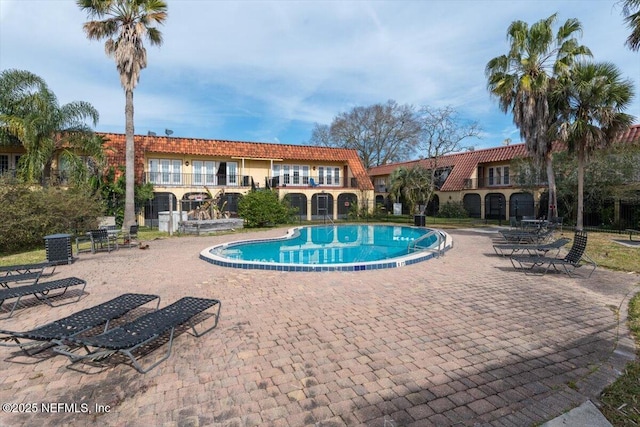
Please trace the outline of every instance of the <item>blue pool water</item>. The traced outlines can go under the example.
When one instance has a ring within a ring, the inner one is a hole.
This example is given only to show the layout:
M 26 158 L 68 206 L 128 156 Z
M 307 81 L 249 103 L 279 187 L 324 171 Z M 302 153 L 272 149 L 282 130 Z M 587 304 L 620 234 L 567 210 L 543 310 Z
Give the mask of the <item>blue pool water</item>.
M 404 226 L 374 225 L 333 225 L 292 228 L 287 236 L 281 238 L 255 241 L 235 242 L 210 248 L 201 253 L 201 258 L 214 264 L 237 268 L 290 270 L 299 271 L 338 270 L 358 270 L 397 267 L 400 258 L 410 256 L 410 261 L 427 259 L 416 255 L 417 251 L 409 248 L 418 238 L 422 249 L 439 245 L 439 234 L 429 229 Z M 429 257 L 434 256 L 431 250 Z

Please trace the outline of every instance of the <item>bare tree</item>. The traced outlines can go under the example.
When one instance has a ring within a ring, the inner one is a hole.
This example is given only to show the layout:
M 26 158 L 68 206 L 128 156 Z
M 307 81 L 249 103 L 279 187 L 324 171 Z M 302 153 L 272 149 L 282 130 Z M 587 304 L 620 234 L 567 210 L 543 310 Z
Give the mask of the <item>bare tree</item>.
M 359 154 L 366 168 L 409 159 L 415 151 L 420 136 L 420 124 L 416 119 L 414 108 L 409 105 L 399 105 L 390 99 L 387 103 L 355 108 L 348 112 L 342 113 L 335 117 L 329 126 L 316 124 L 310 140 L 310 144 L 355 149 Z
M 421 127 L 420 143 L 418 147 L 420 152 L 427 160 L 427 168 L 430 172 L 429 187 L 424 193 L 428 204 L 436 190 L 438 190 L 450 171 L 440 166 L 440 160 L 442 156 L 462 151 L 468 147 L 462 144 L 466 140 L 472 138 L 478 138 L 481 130 L 477 122 L 464 122 L 460 120 L 457 111 L 449 106 L 442 108 L 433 108 L 425 106 L 419 110 L 418 117 Z

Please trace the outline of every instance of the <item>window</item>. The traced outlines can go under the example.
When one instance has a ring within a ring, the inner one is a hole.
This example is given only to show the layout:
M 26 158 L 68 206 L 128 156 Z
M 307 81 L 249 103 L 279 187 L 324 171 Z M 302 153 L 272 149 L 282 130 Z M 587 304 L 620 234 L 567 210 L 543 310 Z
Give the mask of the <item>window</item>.
M 300 166 L 296 165 L 295 164 L 292 168 L 293 172 L 292 180 L 292 184 L 297 185 L 301 184 L 300 183 Z
M 181 160 L 159 159 L 149 159 L 149 182 L 156 184 L 161 184 L 170 185 L 181 184 L 182 180 L 181 170 L 182 164 Z
M 340 184 L 340 175 L 341 167 L 320 166 L 317 168 L 318 172 L 318 184 L 323 185 L 336 185 L 336 186 Z
M 234 186 L 238 185 L 238 174 L 237 176 L 238 163 L 236 162 L 228 162 L 226 163 L 227 169 L 227 185 Z
M 290 166 L 288 165 L 283 165 L 282 169 L 283 171 L 283 181 L 282 181 L 284 185 L 290 184 Z
M 275 186 L 282 185 L 286 185 L 305 186 L 309 185 L 309 165 L 290 165 L 286 164 L 280 165 L 273 165 L 271 185 Z
M 281 165 L 273 165 L 272 172 L 271 186 L 279 186 L 280 184 L 280 175 Z
M 386 192 L 387 190 L 386 183 L 386 179 L 383 177 L 378 177 L 374 179 L 375 191 L 378 192 Z
M 488 179 L 488 185 L 490 186 L 509 185 L 509 169 L 508 165 L 503 167 L 493 167 L 488 169 L 489 176 Z
M 217 166 L 216 162 L 212 161 L 198 161 L 194 160 L 192 163 L 193 167 L 193 185 L 217 185 L 216 174 L 217 170 Z

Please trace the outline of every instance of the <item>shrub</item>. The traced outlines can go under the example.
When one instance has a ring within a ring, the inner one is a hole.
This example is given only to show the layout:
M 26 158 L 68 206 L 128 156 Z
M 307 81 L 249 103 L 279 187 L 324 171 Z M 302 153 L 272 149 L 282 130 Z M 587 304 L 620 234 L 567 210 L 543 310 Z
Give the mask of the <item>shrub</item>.
M 282 224 L 290 221 L 293 213 L 293 211 L 285 201 L 280 201 L 276 192 L 271 190 L 259 190 L 252 191 L 241 197 L 238 203 L 238 215 L 244 219 L 245 224 L 248 228 L 265 226 L 272 224 Z
M 103 214 L 103 206 L 98 197 L 92 196 L 88 190 L 81 188 L 63 189 L 56 187 L 30 187 L 24 184 L 20 184 L 0 182 L 0 203 L 2 207 L 0 211 L 0 254 L 5 255 L 44 246 L 43 236 L 51 234 L 60 233 L 69 233 L 74 234 L 79 230 L 85 230 L 97 226 L 97 217 Z
M 462 202 L 447 202 L 441 206 L 437 215 L 438 217 L 449 218 L 468 218 L 468 213 L 465 209 Z

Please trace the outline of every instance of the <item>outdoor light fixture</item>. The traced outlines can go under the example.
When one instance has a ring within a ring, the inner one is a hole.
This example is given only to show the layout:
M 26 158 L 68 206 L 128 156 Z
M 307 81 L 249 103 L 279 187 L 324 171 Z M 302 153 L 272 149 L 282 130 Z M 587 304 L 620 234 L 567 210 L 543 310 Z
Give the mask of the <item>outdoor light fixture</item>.
M 189 161 L 185 161 L 185 165 L 188 166 L 189 166 Z

